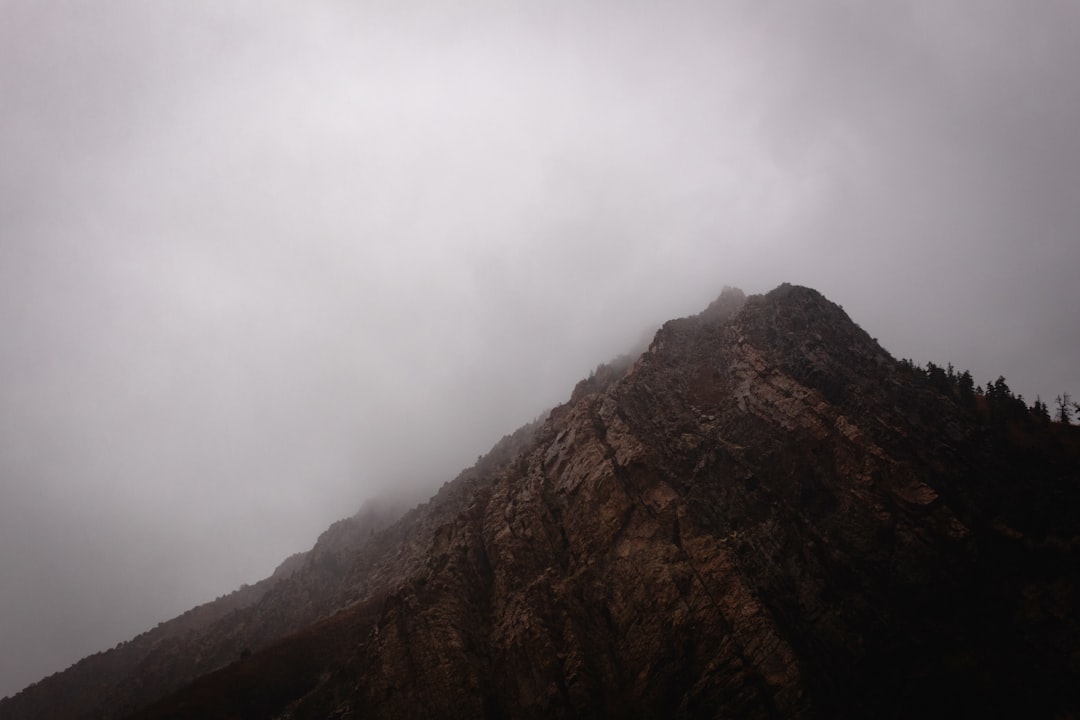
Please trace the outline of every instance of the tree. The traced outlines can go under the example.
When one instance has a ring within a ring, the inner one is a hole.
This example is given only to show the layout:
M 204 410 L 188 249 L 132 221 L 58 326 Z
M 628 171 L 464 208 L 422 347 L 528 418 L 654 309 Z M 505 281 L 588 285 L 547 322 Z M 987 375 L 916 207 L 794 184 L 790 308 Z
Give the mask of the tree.
M 971 373 L 965 369 L 959 376 L 957 384 L 959 395 L 961 400 L 964 405 L 969 407 L 974 404 L 975 392 L 975 387 Z
M 1032 415 L 1037 419 L 1044 422 L 1049 422 L 1051 419 L 1047 405 L 1041 401 L 1041 399 L 1038 395 L 1032 406 L 1031 411 Z
M 996 381 L 987 384 L 986 395 L 989 401 L 1003 403 L 1013 398 L 1012 392 L 1003 376 L 999 376 Z
M 926 373 L 931 386 L 943 393 L 949 393 L 951 390 L 951 383 L 945 370 L 932 362 L 928 362 L 926 368 Z
M 1062 395 L 1057 396 L 1055 400 L 1057 408 L 1055 415 L 1055 420 L 1063 424 L 1067 425 L 1071 423 L 1071 419 L 1074 408 L 1069 392 Z

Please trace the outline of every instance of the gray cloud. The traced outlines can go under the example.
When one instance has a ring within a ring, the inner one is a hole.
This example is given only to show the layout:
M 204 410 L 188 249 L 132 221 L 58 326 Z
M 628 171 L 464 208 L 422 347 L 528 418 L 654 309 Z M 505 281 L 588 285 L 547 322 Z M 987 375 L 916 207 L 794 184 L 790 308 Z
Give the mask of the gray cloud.
M 0 1 L 0 375 L 0 648 L 0 695 L 261 575 L 368 497 L 398 485 L 437 487 L 502 435 L 567 396 L 574 382 L 664 319 L 698 311 L 727 283 L 762 292 L 784 279 L 815 286 L 840 303 L 895 354 L 970 367 L 981 383 L 1002 373 L 1027 398 L 1080 390 L 1076 230 L 1080 225 L 1080 93 L 1069 75 L 1080 62 L 1078 11 L 1068 2 L 845 3 L 587 3 L 512 7 L 480 1 L 416 8 L 381 2 L 108 3 Z

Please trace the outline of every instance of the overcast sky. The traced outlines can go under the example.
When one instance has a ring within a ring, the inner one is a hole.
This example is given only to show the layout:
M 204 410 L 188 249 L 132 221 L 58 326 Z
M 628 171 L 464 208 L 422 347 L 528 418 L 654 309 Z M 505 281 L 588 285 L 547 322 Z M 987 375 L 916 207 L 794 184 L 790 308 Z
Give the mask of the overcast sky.
M 1080 4 L 1068 0 L 859 2 L 496 2 L 193 0 L 0 0 L 0 696 L 269 572 L 287 554 L 310 547 L 321 530 L 387 487 L 438 487 L 502 436 L 568 396 L 575 381 L 665 319 L 698 312 L 728 284 L 763 293 L 783 280 L 814 286 L 835 301 L 895 355 L 971 368 L 980 384 L 1001 374 L 1027 399 L 1080 391 Z

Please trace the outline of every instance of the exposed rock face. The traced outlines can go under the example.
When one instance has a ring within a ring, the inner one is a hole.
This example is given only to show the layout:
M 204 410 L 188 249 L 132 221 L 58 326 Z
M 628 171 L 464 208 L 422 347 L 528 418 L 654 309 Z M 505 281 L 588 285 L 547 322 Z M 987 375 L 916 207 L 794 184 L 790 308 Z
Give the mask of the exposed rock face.
M 909 717 L 930 714 L 1071 717 L 1080 709 L 1080 634 L 1075 609 L 1080 571 L 1080 441 L 1067 427 L 1032 430 L 1021 444 L 981 423 L 977 413 L 908 374 L 836 306 L 810 289 L 782 286 L 766 296 L 746 298 L 730 290 L 699 316 L 666 323 L 645 353 L 625 369 L 601 368 L 552 414 L 398 522 L 336 558 L 348 567 L 320 584 L 298 572 L 259 601 L 258 622 L 278 633 L 261 652 L 228 665 L 142 711 L 137 717 Z M 310 608 L 278 626 L 266 619 L 278 608 Z M 0 717 L 20 717 L 1 704 Z

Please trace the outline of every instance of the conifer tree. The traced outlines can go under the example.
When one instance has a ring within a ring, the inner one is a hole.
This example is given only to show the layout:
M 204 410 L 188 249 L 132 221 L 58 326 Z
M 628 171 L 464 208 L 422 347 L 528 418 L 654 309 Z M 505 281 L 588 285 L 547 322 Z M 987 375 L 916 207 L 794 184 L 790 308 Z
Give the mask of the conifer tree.
M 1069 393 L 1065 393 L 1056 397 L 1055 401 L 1057 406 L 1057 411 L 1055 415 L 1055 420 L 1063 424 L 1067 425 L 1071 423 L 1071 419 L 1074 407 Z
M 1032 406 L 1031 411 L 1032 415 L 1037 419 L 1044 422 L 1049 422 L 1051 418 L 1049 412 L 1047 405 L 1041 401 L 1041 399 L 1038 395 Z

